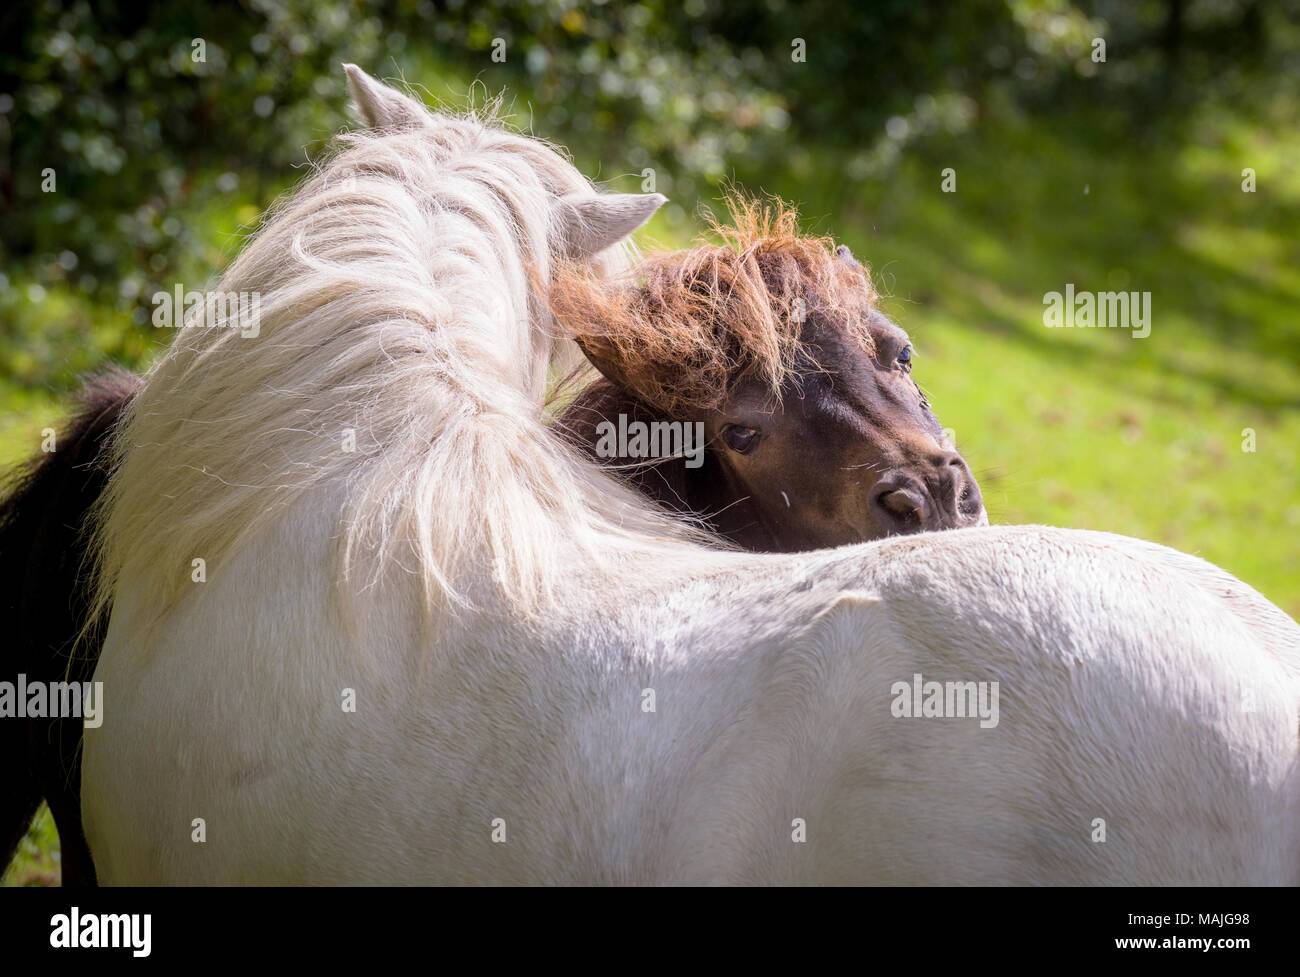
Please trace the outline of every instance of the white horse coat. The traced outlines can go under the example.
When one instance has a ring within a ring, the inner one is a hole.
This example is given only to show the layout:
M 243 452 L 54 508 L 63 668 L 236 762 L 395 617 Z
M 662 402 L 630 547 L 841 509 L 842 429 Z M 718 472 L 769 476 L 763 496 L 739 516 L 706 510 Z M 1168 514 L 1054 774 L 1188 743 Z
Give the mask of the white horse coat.
M 1123 536 L 1035 527 L 984 528 L 908 537 L 799 556 L 713 552 L 570 452 L 542 423 L 540 401 L 548 362 L 561 350 L 522 265 L 544 278 L 558 252 L 617 264 L 609 245 L 648 216 L 636 198 L 599 197 L 549 148 L 474 121 L 441 118 L 352 71 L 356 101 L 378 130 L 306 187 L 235 265 L 223 285 L 263 289 L 261 338 L 183 333 L 155 370 L 124 432 L 102 526 L 103 599 L 115 605 L 96 680 L 104 682 L 104 724 L 85 733 L 82 814 L 101 882 L 450 882 L 1300 883 L 1300 627 L 1248 587 L 1203 561 Z M 998 720 L 898 717 L 898 683 L 998 682 Z M 357 178 L 332 201 L 367 225 L 351 256 L 321 200 L 344 167 Z M 420 139 L 437 148 L 437 174 L 406 168 Z M 356 452 L 315 450 L 351 418 Z

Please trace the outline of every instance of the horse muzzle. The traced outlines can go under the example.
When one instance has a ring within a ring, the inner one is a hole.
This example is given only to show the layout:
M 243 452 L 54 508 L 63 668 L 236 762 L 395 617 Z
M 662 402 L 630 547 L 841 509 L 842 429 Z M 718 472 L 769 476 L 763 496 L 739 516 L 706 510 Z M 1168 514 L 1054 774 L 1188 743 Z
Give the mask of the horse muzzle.
M 887 535 L 896 535 L 986 525 L 988 521 L 979 487 L 964 460 L 955 452 L 945 452 L 927 460 L 920 471 L 892 470 L 885 472 L 872 488 L 868 500 L 870 514 Z

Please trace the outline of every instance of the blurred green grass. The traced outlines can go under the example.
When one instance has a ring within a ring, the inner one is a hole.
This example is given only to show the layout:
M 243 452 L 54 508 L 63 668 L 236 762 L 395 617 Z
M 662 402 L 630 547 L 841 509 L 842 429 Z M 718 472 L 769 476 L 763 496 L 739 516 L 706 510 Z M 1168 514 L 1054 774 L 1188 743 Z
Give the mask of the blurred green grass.
M 1283 163 L 1300 153 L 1300 134 L 1292 128 L 1254 127 L 1209 111 L 1175 142 L 1119 140 L 1109 145 L 1080 137 L 1106 129 L 1078 117 L 988 129 L 954 144 L 927 148 L 909 158 L 889 184 L 847 193 L 847 203 L 825 211 L 836 233 L 872 262 L 893 312 L 921 350 L 915 371 L 982 480 L 993 521 L 1093 528 L 1151 539 L 1199 555 L 1236 574 L 1293 615 L 1300 616 L 1300 331 L 1300 174 Z M 1042 323 L 1043 295 L 1069 282 L 1081 290 L 1123 289 L 1152 292 L 1151 335 L 1138 340 L 1122 329 L 1047 329 Z M 956 169 L 958 192 L 940 193 L 940 169 Z M 1256 170 L 1257 193 L 1241 192 L 1244 167 Z M 1243 451 L 1243 429 L 1255 431 L 1256 451 Z
M 20 844 L 14 859 L 0 878 L 0 886 L 48 886 L 60 884 L 61 876 L 61 856 L 58 835 L 48 807 L 42 804 Z
M 1285 163 L 1300 157 L 1300 131 L 1238 120 L 1207 106 L 1176 133 L 1118 131 L 1105 114 L 991 118 L 963 136 L 919 139 L 885 178 L 855 178 L 849 153 L 810 145 L 740 180 L 799 202 L 809 228 L 832 233 L 871 265 L 888 310 L 913 337 L 919 353 L 915 373 L 980 479 L 993 521 L 1093 528 L 1154 540 L 1206 558 L 1242 578 L 1295 617 L 1300 615 L 1300 461 L 1300 328 L 1300 173 Z M 23 328 L 0 337 L 7 368 L 0 382 L 0 465 L 38 451 L 42 428 L 56 426 L 76 374 L 109 355 L 141 367 L 158 345 L 121 310 L 90 307 L 75 290 L 50 290 L 34 302 L 23 279 L 13 279 L 5 295 Z M 1069 282 L 1082 291 L 1132 290 L 1152 292 L 1152 334 L 1138 341 L 1121 329 L 1049 330 L 1042 324 L 1043 295 Z M 234 250 L 262 203 L 250 190 L 183 216 L 204 243 L 186 280 L 206 281 Z M 50 881 L 57 873 L 57 841 L 46 813 L 5 879 L 7 885 Z M 695 233 L 694 200 L 674 200 L 680 209 L 655 219 L 642 240 L 683 247 Z M 615 160 L 592 160 L 576 155 L 585 172 L 629 172 Z M 1241 192 L 1242 168 L 1257 171 L 1257 193 Z M 941 170 L 956 170 L 957 192 L 941 192 Z M 1256 431 L 1257 451 L 1241 450 L 1245 428 Z

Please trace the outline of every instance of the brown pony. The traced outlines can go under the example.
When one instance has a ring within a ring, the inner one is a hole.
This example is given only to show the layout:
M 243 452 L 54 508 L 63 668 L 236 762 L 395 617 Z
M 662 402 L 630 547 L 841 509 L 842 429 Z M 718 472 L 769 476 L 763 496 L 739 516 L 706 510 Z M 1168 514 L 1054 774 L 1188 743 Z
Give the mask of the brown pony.
M 733 198 L 730 223 L 712 225 L 722 242 L 648 258 L 624 281 L 597 280 L 577 267 L 560 276 L 552 294 L 552 309 L 604 378 L 585 389 L 562 414 L 559 426 L 573 442 L 670 509 L 703 517 L 715 531 L 748 550 L 790 551 L 857 542 L 893 534 L 962 527 L 986 522 L 980 491 L 964 459 L 950 447 L 923 393 L 912 378 L 912 347 L 905 333 L 880 313 L 867 271 L 827 238 L 800 235 L 795 213 L 778 203 L 764 204 Z M 703 450 L 691 459 L 679 450 L 648 459 L 644 449 L 656 427 L 674 446 L 690 444 L 692 431 L 702 432 Z

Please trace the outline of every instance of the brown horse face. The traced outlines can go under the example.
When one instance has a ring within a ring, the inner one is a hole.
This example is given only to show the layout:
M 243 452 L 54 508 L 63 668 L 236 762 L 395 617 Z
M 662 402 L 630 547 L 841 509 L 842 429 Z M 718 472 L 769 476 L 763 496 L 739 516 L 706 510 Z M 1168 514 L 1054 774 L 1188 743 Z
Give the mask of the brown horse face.
M 726 534 L 752 548 L 784 551 L 865 541 L 889 535 L 987 524 L 980 490 L 964 459 L 946 442 L 943 431 L 912 375 L 912 347 L 905 333 L 881 314 L 873 312 L 869 325 L 875 348 L 873 353 L 843 340 L 844 330 L 810 315 L 805 338 L 811 361 L 797 364 L 796 379 L 785 385 L 779 405 L 759 381 L 741 380 L 721 407 L 701 417 L 710 457 L 734 502 L 715 517 Z

